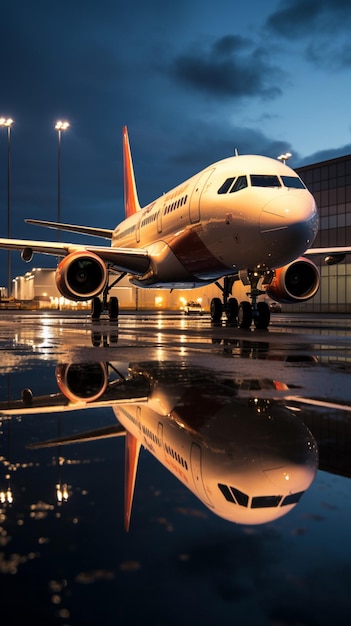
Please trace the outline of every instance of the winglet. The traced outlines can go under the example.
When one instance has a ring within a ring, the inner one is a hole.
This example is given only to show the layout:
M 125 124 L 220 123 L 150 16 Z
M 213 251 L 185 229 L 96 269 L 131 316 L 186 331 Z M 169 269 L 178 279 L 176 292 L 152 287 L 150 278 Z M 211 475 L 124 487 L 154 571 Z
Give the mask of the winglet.
M 127 218 L 140 210 L 140 207 L 137 193 L 135 181 L 134 171 L 129 141 L 127 127 L 123 126 L 123 157 L 124 179 L 124 193 L 125 215 Z
M 131 514 L 134 492 L 138 461 L 140 449 L 140 441 L 126 430 L 125 451 L 125 482 L 124 505 L 124 522 L 125 530 L 128 532 L 130 524 Z

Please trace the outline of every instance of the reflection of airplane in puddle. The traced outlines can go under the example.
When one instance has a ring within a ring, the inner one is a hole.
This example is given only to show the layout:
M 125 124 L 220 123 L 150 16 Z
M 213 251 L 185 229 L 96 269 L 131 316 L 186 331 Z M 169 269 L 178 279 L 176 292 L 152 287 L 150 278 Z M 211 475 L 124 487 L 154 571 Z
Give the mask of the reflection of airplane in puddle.
M 306 489 L 311 485 L 317 470 L 318 458 L 316 442 L 308 429 L 282 401 L 264 399 L 256 397 L 239 398 L 235 381 L 222 377 L 216 377 L 213 371 L 201 369 L 186 370 L 180 363 L 143 363 L 130 366 L 128 375 L 124 376 L 110 363 L 71 363 L 57 366 L 56 378 L 61 393 L 35 397 L 28 388 L 23 391 L 21 400 L 0 403 L 0 415 L 59 412 L 92 407 L 111 406 L 118 421 L 117 425 L 32 445 L 36 448 L 66 444 L 112 436 L 126 435 L 125 488 L 125 528 L 129 527 L 139 453 L 141 444 L 152 454 L 214 513 L 229 521 L 245 524 L 260 524 L 279 518 L 295 506 Z

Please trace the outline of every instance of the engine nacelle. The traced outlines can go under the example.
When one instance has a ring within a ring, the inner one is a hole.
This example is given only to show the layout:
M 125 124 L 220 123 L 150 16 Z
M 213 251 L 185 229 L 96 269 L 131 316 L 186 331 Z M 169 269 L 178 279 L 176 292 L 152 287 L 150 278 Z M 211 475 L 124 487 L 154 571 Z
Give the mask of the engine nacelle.
M 101 362 L 92 362 L 90 363 L 71 363 L 59 364 L 56 368 L 56 378 L 58 386 L 61 391 L 70 401 L 75 403 L 88 402 L 93 402 L 100 398 L 106 390 L 108 385 L 108 375 L 107 366 Z
M 306 258 L 301 257 L 285 266 L 275 270 L 273 278 L 266 290 L 267 295 L 274 300 L 284 303 L 300 302 L 305 301 L 311 298 L 317 293 L 320 282 L 320 275 L 318 269 L 313 262 Z
M 105 264 L 100 257 L 92 253 L 76 251 L 64 257 L 57 267 L 55 279 L 57 287 L 61 294 L 65 297 L 72 300 L 81 301 L 93 298 L 102 292 L 106 284 L 108 276 Z

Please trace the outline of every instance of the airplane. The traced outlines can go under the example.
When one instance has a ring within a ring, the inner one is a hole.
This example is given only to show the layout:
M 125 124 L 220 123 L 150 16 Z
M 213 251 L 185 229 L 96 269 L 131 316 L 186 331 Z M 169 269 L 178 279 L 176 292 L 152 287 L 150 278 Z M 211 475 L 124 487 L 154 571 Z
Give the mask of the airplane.
M 211 299 L 210 309 L 212 322 L 220 322 L 224 311 L 229 323 L 248 329 L 253 322 L 257 328 L 267 329 L 270 319 L 268 302 L 257 300 L 262 293 L 279 302 L 302 302 L 314 296 L 319 288 L 320 278 L 318 268 L 306 255 L 324 255 L 328 264 L 338 263 L 351 251 L 351 247 L 311 249 L 318 227 L 318 215 L 315 200 L 295 171 L 279 160 L 257 155 L 235 155 L 212 164 L 142 208 L 139 202 L 127 127 L 123 126 L 123 162 L 125 219 L 112 230 L 32 219 L 26 219 L 27 223 L 104 238 L 110 241 L 110 246 L 101 246 L 33 240 L 0 239 L 0 248 L 21 250 L 22 260 L 30 262 L 34 252 L 63 257 L 56 270 L 56 284 L 59 291 L 66 298 L 77 301 L 92 300 L 92 319 L 99 319 L 102 310 L 108 309 L 110 318 L 117 319 L 119 311 L 118 298 L 109 296 L 109 291 L 127 274 L 132 284 L 140 288 L 189 289 L 215 283 L 221 291 L 221 297 Z M 239 303 L 232 295 L 234 283 L 239 280 L 248 287 L 248 300 Z
M 125 483 L 124 522 L 125 530 L 129 531 L 139 455 L 142 446 L 181 482 L 214 514 L 233 523 L 254 525 L 267 523 L 284 515 L 293 509 L 314 480 L 318 466 L 318 450 L 316 442 L 297 410 L 296 414 L 279 398 L 280 388 L 275 381 L 261 380 L 258 386 L 279 399 L 237 395 L 242 381 L 229 380 L 214 376 L 213 371 L 204 369 L 185 369 L 182 363 L 168 362 L 164 363 L 146 362 L 129 364 L 128 376 L 124 376 L 112 363 L 100 362 L 77 363 L 58 363 L 56 370 L 56 377 L 59 393 L 35 397 L 30 388 L 23 389 L 21 399 L 0 402 L 0 416 L 25 415 L 79 410 L 85 408 L 112 407 L 117 424 L 44 442 L 30 444 L 28 448 L 37 449 L 125 435 Z

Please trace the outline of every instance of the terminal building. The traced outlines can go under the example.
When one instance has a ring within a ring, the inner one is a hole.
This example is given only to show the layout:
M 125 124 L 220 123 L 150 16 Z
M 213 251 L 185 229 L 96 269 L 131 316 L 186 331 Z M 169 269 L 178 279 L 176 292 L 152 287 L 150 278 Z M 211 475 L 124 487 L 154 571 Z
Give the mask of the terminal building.
M 346 156 L 295 169 L 314 196 L 319 210 L 320 224 L 314 247 L 327 247 L 351 245 L 351 155 Z M 312 257 L 318 267 L 321 277 L 320 289 L 314 298 L 299 305 L 284 305 L 284 310 L 291 311 L 333 313 L 351 313 L 351 257 L 347 255 L 344 260 L 338 264 L 329 266 L 325 263 L 323 258 Z
M 320 226 L 314 247 L 327 247 L 351 245 L 351 155 L 338 158 L 295 169 L 314 196 L 319 210 Z M 351 259 L 347 255 L 344 261 L 334 265 L 327 265 L 323 258 L 312 257 L 318 267 L 321 277 L 320 289 L 314 298 L 300 304 L 283 304 L 283 310 L 289 312 L 320 313 L 351 313 Z M 211 299 L 220 295 L 218 288 L 215 284 L 192 290 L 139 289 L 131 285 L 128 278 L 124 278 L 109 294 L 118 296 L 121 309 L 139 310 L 156 309 L 181 310 L 188 300 L 200 302 L 205 310 L 209 311 Z M 41 307 L 90 309 L 90 303 L 75 303 L 65 300 L 57 290 L 54 277 L 56 270 L 35 268 L 30 272 L 13 280 L 13 297 L 24 305 Z M 247 288 L 238 281 L 234 286 L 234 295 L 239 301 L 247 299 L 246 294 Z

